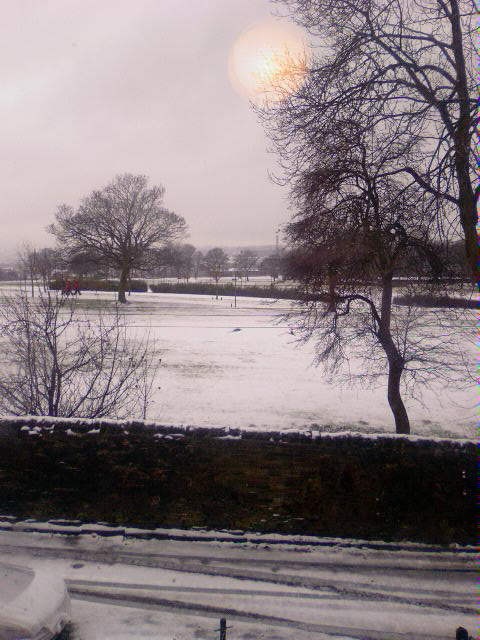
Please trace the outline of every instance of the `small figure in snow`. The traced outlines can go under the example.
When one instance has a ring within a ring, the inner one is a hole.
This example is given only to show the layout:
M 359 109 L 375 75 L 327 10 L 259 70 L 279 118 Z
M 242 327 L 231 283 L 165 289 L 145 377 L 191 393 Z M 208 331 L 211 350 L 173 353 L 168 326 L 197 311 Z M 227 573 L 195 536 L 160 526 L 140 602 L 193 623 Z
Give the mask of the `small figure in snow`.
M 77 278 L 76 277 L 73 281 L 72 288 L 72 296 L 81 295 L 80 287 L 79 286 L 79 282 Z
M 64 295 L 67 297 L 71 294 L 72 290 L 72 284 L 69 278 L 68 277 L 65 281 L 64 287 L 62 293 Z

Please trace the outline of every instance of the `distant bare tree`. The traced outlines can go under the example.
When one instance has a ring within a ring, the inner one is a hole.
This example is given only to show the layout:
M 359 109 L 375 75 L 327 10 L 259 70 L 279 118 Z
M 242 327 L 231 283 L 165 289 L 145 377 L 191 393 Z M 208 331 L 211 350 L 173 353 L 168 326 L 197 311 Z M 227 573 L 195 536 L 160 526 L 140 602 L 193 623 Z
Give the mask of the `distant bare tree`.
M 48 289 L 50 280 L 55 269 L 62 265 L 62 259 L 59 251 L 48 247 L 36 251 L 36 267 L 37 273 L 42 283 L 44 291 Z
M 37 250 L 28 243 L 23 243 L 23 244 L 17 253 L 17 265 L 21 278 L 25 283 L 25 288 L 27 287 L 27 283 L 29 284 L 32 298 L 35 296 L 35 282 L 38 276 Z
M 188 281 L 192 275 L 194 268 L 194 257 L 196 250 L 194 246 L 190 244 L 178 244 L 174 246 L 173 263 L 172 265 L 175 272 L 175 276 L 179 279 L 184 279 Z
M 480 195 L 480 186 L 474 189 L 474 176 L 479 157 L 472 139 L 475 130 L 477 53 L 474 41 L 477 8 L 474 0 L 272 0 L 286 9 L 291 18 L 309 31 L 317 45 L 307 80 L 299 90 L 276 104 L 276 122 L 272 136 L 280 150 L 299 148 L 305 144 L 319 146 L 332 120 L 356 120 L 367 131 L 373 131 L 377 135 L 394 128 L 403 143 L 400 151 L 384 169 L 386 175 L 400 175 L 405 184 L 415 183 L 426 193 L 434 197 L 437 205 L 434 218 L 445 235 L 455 239 L 453 220 L 458 220 L 464 237 L 469 270 L 475 282 L 478 277 L 477 202 Z
M 72 251 L 67 249 L 64 264 L 68 271 L 81 277 L 94 276 L 105 272 L 108 267 L 101 255 L 91 250 Z
M 49 226 L 49 231 L 55 235 L 59 242 L 73 253 L 87 251 L 98 255 L 106 263 L 120 272 L 118 300 L 123 303 L 127 302 L 125 294 L 132 269 L 139 269 L 147 258 L 149 249 L 155 245 L 172 241 L 185 233 L 186 225 L 183 218 L 165 209 L 162 204 L 165 190 L 163 186 L 149 187 L 147 178 L 142 175 L 123 174 L 118 176 L 108 185 L 100 190 L 96 190 L 83 200 L 78 210 L 62 204 L 56 215 L 56 223 Z
M 219 280 L 225 272 L 228 267 L 229 261 L 228 255 L 222 249 L 217 247 L 210 250 L 204 256 L 203 264 L 210 276 L 214 278 L 214 279 L 217 284 Z
M 40 415 L 95 418 L 107 416 L 121 418 L 145 414 L 156 368 L 154 346 L 147 340 L 135 340 L 127 335 L 127 326 L 117 310 L 110 316 L 80 314 L 76 304 L 48 291 L 40 293 L 35 300 L 29 300 L 25 293 L 2 299 L 0 305 L 0 338 L 2 342 L 3 361 L 0 376 L 0 412 L 17 415 Z
M 257 265 L 259 257 L 257 253 L 251 250 L 246 249 L 241 251 L 234 257 L 234 266 L 237 271 L 241 277 L 245 277 L 248 282 L 249 279 L 249 274 Z
M 204 257 L 202 252 L 198 250 L 196 250 L 193 256 L 193 273 L 196 280 L 199 276 L 199 274 L 203 265 Z
M 261 261 L 260 266 L 261 271 L 268 274 L 271 278 L 273 285 L 280 275 L 282 271 L 284 256 L 280 252 L 276 252 L 268 256 L 267 256 Z
M 14 269 L 9 267 L 5 268 L 0 267 L 0 280 L 3 281 L 14 281 L 19 279 L 19 273 Z

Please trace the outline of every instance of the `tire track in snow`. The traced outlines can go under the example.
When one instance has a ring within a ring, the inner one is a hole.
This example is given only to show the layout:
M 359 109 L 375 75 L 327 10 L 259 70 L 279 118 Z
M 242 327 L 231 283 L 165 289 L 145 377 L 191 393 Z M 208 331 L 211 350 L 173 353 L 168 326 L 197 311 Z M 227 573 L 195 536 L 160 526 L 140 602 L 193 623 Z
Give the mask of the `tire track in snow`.
M 123 607 L 154 609 L 161 609 L 176 613 L 180 612 L 209 617 L 227 617 L 231 621 L 252 622 L 274 626 L 286 627 L 290 629 L 335 636 L 348 637 L 357 640 L 411 640 L 413 633 L 389 632 L 351 627 L 343 627 L 313 623 L 307 623 L 289 618 L 285 618 L 252 612 L 247 612 L 231 608 L 225 608 L 209 605 L 181 602 L 160 598 L 153 598 L 149 596 L 133 595 L 91 593 L 86 589 L 76 589 L 71 592 L 71 597 L 92 602 L 117 605 Z M 415 633 L 415 640 L 451 640 L 451 636 L 444 636 L 419 633 Z
M 172 556 L 158 554 L 147 555 L 138 553 L 113 551 L 99 551 L 58 548 L 46 548 L 6 545 L 0 545 L 0 549 L 13 553 L 30 553 L 34 556 L 52 558 L 66 558 L 108 564 L 123 564 L 161 569 L 172 571 L 246 580 L 279 585 L 300 587 L 313 590 L 330 592 L 344 597 L 375 601 L 381 601 L 467 614 L 476 613 L 475 604 L 470 607 L 447 603 L 443 600 L 425 599 L 394 594 L 387 594 L 370 588 L 366 589 L 362 584 L 353 581 L 348 585 L 339 586 L 331 580 L 319 578 L 286 574 L 280 575 L 249 569 L 239 569 L 222 566 L 222 559 L 203 558 L 203 562 L 198 562 L 198 555 L 193 563 L 187 556 L 173 556 L 176 560 L 172 560 Z M 416 589 L 414 584 L 411 590 L 416 595 Z M 216 561 L 220 566 L 212 566 Z M 386 570 L 380 566 L 379 571 Z M 256 564 L 256 560 L 252 559 L 252 563 Z
M 203 587 L 190 587 L 171 585 L 101 581 L 70 578 L 65 580 L 68 588 L 73 590 L 84 587 L 102 587 L 118 589 L 141 590 L 188 593 L 199 593 L 212 594 L 268 597 L 283 598 L 295 598 L 309 600 L 337 600 L 345 597 L 337 593 L 317 592 L 313 593 L 290 591 L 275 591 L 244 589 L 221 587 L 223 588 Z M 449 600 L 465 604 L 465 597 L 460 597 Z M 475 607 L 475 600 L 472 598 L 472 607 Z M 468 614 L 474 612 L 473 610 L 468 610 Z
M 192 587 L 134 583 L 88 580 L 71 578 L 65 580 L 69 590 L 73 593 L 89 587 L 95 588 L 102 587 L 117 589 L 164 591 L 188 593 L 195 593 L 250 596 L 310 599 L 314 600 L 337 599 L 341 597 L 335 594 L 319 593 L 307 593 L 287 591 L 276 591 L 226 588 Z

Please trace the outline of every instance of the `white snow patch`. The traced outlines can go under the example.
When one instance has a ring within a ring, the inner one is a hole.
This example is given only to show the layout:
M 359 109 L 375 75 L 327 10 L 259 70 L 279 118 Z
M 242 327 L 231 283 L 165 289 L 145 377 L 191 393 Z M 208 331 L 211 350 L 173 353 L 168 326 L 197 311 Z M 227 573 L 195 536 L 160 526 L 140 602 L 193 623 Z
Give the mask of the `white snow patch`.
M 227 426 L 245 429 L 282 431 L 292 429 L 311 432 L 312 438 L 328 431 L 382 432 L 394 430 L 391 413 L 387 402 L 385 383 L 373 389 L 339 383 L 338 379 L 313 366 L 314 346 L 312 342 L 300 346 L 288 331 L 288 327 L 279 323 L 281 315 L 290 310 L 290 302 L 245 298 L 237 300 L 237 309 L 230 307 L 231 297 L 216 300 L 210 296 L 144 293 L 132 295 L 124 309 L 132 339 L 148 331 L 157 344 L 162 360 L 149 413 L 149 420 L 174 425 Z M 474 419 L 475 393 L 473 387 L 469 389 L 447 388 L 440 380 L 423 393 L 422 402 L 408 398 L 407 403 L 413 434 L 430 438 L 435 436 L 469 438 L 474 437 Z M 89 300 L 104 301 L 107 306 L 116 298 L 111 292 L 84 292 L 81 305 Z M 353 357 L 350 364 L 353 375 L 360 370 L 358 361 Z M 98 421 L 92 421 L 92 428 L 96 427 Z

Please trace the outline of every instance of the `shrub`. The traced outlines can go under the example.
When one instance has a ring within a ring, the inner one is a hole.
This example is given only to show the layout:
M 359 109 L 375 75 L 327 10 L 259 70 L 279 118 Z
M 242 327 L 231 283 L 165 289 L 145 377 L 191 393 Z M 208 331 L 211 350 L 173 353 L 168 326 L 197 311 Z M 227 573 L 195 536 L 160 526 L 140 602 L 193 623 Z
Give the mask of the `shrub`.
M 298 299 L 299 295 L 296 289 L 284 289 L 273 286 L 266 287 L 252 286 L 239 287 L 235 288 L 233 284 L 195 283 L 160 283 L 150 285 L 151 290 L 155 293 L 174 293 L 228 296 L 247 297 L 275 298 L 282 299 Z
M 107 280 L 91 278 L 80 278 L 79 281 L 80 290 L 107 291 L 118 291 L 119 284 L 117 280 Z M 133 292 L 148 292 L 148 285 L 146 281 L 135 279 L 131 281 L 129 290 Z M 64 283 L 62 279 L 54 279 L 49 284 L 50 289 L 55 290 L 62 290 Z
M 429 294 L 417 294 L 415 295 L 408 295 L 398 296 L 394 298 L 393 303 L 399 305 L 417 306 L 426 307 L 453 308 L 467 308 L 474 309 L 479 308 L 479 301 L 471 299 L 453 298 L 447 295 L 441 296 L 437 296 Z

